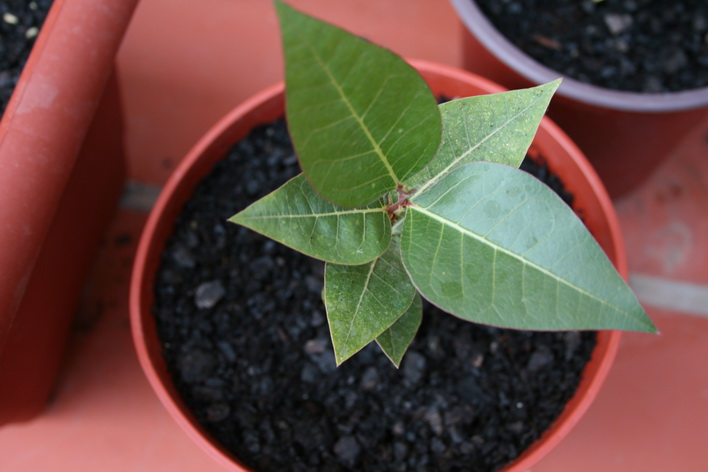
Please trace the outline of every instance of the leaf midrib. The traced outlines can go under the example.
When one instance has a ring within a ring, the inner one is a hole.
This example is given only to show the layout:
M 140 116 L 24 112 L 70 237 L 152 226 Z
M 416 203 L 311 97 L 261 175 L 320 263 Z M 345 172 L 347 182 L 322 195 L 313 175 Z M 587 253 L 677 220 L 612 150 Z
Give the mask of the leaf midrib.
M 360 115 L 356 111 L 353 106 L 344 93 L 341 86 L 334 76 L 329 68 L 310 41 L 306 37 L 306 43 L 312 54 L 335 88 L 341 98 L 342 101 L 346 106 L 363 131 L 366 137 L 372 146 L 375 152 L 385 167 L 388 173 L 391 177 L 395 185 L 398 186 L 400 182 L 393 168 L 386 158 L 383 152 Z
M 324 213 L 296 214 L 282 214 L 247 216 L 238 217 L 241 221 L 250 220 L 275 219 L 286 219 L 309 218 L 336 217 L 357 214 L 380 213 L 386 213 L 386 210 L 382 208 L 378 208 L 374 209 L 357 209 Z
M 355 322 L 358 316 L 363 302 L 364 296 L 368 290 L 368 287 L 376 265 L 380 258 L 378 258 L 370 263 L 369 271 L 366 277 L 366 281 L 360 294 L 359 299 L 356 305 L 356 308 L 352 317 L 348 331 L 346 336 L 343 342 L 346 345 L 348 345 Z

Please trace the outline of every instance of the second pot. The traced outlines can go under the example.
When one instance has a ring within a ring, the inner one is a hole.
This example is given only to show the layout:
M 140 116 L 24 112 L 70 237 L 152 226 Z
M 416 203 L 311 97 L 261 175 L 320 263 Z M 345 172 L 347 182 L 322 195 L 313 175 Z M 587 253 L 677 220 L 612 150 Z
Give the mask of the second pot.
M 650 94 L 613 90 L 580 82 L 566 76 L 549 108 L 549 116 L 561 126 L 589 158 L 613 198 L 623 196 L 641 185 L 670 154 L 674 148 L 708 112 L 708 87 L 680 92 Z M 463 59 L 465 68 L 486 77 L 510 89 L 527 87 L 552 81 L 563 75 L 559 72 L 551 69 L 533 59 L 500 33 L 472 0 L 451 0 L 463 25 Z

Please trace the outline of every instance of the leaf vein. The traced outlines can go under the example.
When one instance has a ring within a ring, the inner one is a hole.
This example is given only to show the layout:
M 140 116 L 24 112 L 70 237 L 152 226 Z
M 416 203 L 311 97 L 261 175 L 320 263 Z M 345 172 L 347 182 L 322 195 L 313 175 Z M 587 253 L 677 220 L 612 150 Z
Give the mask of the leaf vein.
M 410 207 L 440 223 L 442 227 L 450 227 L 474 239 L 482 242 L 495 250 L 505 254 L 525 265 L 529 266 L 553 279 L 557 280 L 567 286 L 602 305 L 633 319 L 640 321 L 637 317 L 615 305 L 613 305 L 571 282 L 560 277 L 530 260 L 521 258 L 522 257 L 493 242 L 463 227 L 458 224 L 432 212 L 426 208 L 414 204 Z M 430 281 L 432 281 L 432 270 L 431 275 Z
M 436 183 L 445 175 L 468 156 L 479 148 L 486 142 L 518 118 L 524 114 L 543 98 L 540 94 L 536 99 L 528 102 L 524 108 L 491 131 L 490 133 L 485 136 L 475 145 L 468 149 L 452 161 L 452 162 L 436 175 L 431 177 L 431 179 L 418 189 L 412 198 L 414 198 L 423 193 L 429 188 Z
M 341 97 L 343 102 L 347 107 L 352 115 L 358 123 L 375 152 L 384 165 L 388 173 L 397 186 L 400 182 L 394 170 L 391 166 L 379 145 L 373 137 L 371 131 L 346 96 L 340 84 L 337 80 L 327 64 L 319 54 L 309 39 L 307 43 L 310 48 L 311 52 L 318 62 L 320 66 L 330 80 Z

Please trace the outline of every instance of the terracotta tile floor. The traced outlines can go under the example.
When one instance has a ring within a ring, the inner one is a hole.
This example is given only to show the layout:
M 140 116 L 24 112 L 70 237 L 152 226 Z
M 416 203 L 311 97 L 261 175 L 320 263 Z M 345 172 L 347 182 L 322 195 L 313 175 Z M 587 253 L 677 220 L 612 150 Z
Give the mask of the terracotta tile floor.
M 217 471 L 220 467 L 193 444 L 161 407 L 144 378 L 134 354 L 129 332 L 127 295 L 132 257 L 153 195 L 192 144 L 218 118 L 249 95 L 281 78 L 278 28 L 270 3 L 260 0 L 142 0 L 118 59 L 127 116 L 127 141 L 131 183 L 104 242 L 82 304 L 57 391 L 45 414 L 30 422 L 0 428 L 0 468 L 4 471 Z M 537 472 L 564 471 L 708 471 L 705 425 L 708 421 L 708 286 L 708 168 L 708 116 L 672 154 L 663 167 L 641 188 L 616 203 L 626 241 L 632 285 L 663 333 L 659 336 L 626 334 L 608 381 L 590 411 L 566 440 L 533 470 Z M 459 26 L 451 7 L 445 0 L 297 0 L 293 5 L 345 26 L 408 57 L 417 57 L 454 65 L 460 65 Z

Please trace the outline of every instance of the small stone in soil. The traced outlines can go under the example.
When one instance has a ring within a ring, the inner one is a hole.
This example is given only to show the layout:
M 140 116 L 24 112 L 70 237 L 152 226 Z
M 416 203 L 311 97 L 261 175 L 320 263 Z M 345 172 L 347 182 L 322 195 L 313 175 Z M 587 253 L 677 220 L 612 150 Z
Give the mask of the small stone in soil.
M 352 436 L 344 436 L 335 443 L 334 450 L 337 457 L 344 463 L 349 466 L 354 466 L 360 454 L 361 450 L 360 446 L 356 439 Z
M 196 290 L 194 300 L 197 307 L 201 309 L 208 309 L 213 307 L 222 299 L 226 292 L 226 291 L 220 280 L 211 281 L 205 282 L 199 285 Z
M 360 388 L 364 390 L 372 390 L 377 386 L 379 378 L 377 370 L 375 366 L 369 366 L 364 372 L 362 376 L 361 381 Z
M 201 350 L 194 349 L 184 354 L 180 359 L 178 365 L 181 378 L 188 383 L 197 383 L 202 381 L 208 377 L 214 368 L 216 364 L 214 357 L 208 353 Z
M 632 16 L 625 14 L 607 14 L 604 16 L 604 20 L 608 28 L 613 35 L 617 35 L 625 31 L 631 27 L 633 21 Z
M 300 377 L 301 381 L 307 383 L 312 383 L 316 382 L 319 376 L 319 371 L 314 364 L 308 362 L 303 366 Z
M 439 436 L 443 434 L 443 430 L 442 419 L 440 414 L 437 408 L 431 407 L 425 411 L 424 416 L 425 421 L 427 422 L 435 434 Z
M 230 407 L 225 403 L 221 402 L 211 404 L 207 409 L 207 421 L 212 422 L 219 422 L 224 420 L 229 417 L 230 411 Z
M 402 369 L 405 380 L 408 384 L 413 385 L 418 384 L 422 379 L 425 373 L 426 363 L 426 359 L 419 353 L 411 349 L 410 349 L 404 357 Z
M 236 353 L 232 345 L 228 341 L 221 340 L 217 344 L 220 350 L 224 356 L 227 362 L 232 363 L 236 361 L 237 357 Z
M 546 349 L 540 347 L 534 351 L 531 356 L 528 363 L 527 368 L 530 372 L 536 372 L 541 368 L 547 365 L 553 361 L 553 357 L 551 353 Z
M 319 354 L 323 353 L 328 349 L 329 341 L 325 339 L 311 339 L 306 342 L 304 348 L 304 352 L 308 354 Z

